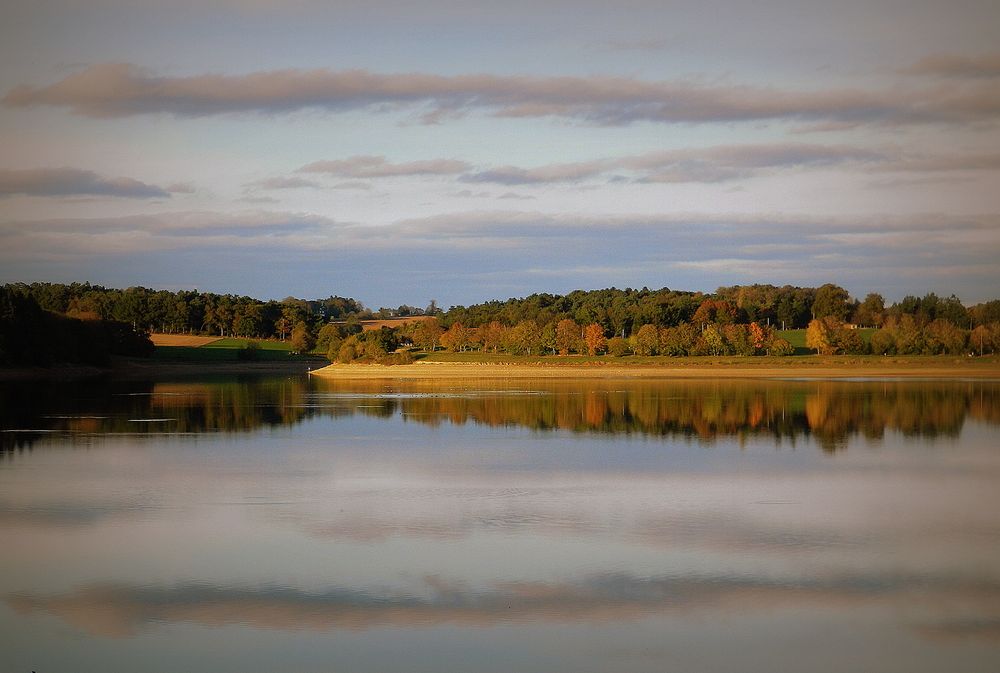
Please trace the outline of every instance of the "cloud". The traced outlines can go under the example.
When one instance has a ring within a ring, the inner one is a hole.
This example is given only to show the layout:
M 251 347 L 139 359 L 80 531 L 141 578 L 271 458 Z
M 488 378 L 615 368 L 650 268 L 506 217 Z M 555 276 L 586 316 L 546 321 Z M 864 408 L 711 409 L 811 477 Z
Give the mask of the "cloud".
M 890 124 L 992 122 L 1000 115 L 1000 92 L 988 85 L 942 86 L 917 89 L 895 88 L 877 89 L 786 90 L 767 86 L 710 84 L 695 80 L 646 81 L 625 77 L 544 77 L 479 74 L 446 76 L 421 73 L 381 74 L 363 70 L 293 69 L 257 72 L 243 75 L 210 74 L 176 77 L 153 75 L 125 62 L 94 65 L 47 86 L 20 85 L 6 92 L 4 104 L 17 107 L 44 105 L 68 108 L 78 115 L 105 118 L 157 113 L 194 117 L 231 113 L 281 114 L 304 109 L 346 110 L 363 108 L 382 111 L 407 106 L 425 106 L 428 119 L 436 121 L 451 115 L 479 109 L 501 117 L 560 117 L 601 124 L 626 124 L 639 121 L 674 123 L 742 122 L 781 120 L 806 122 L 886 123 Z
M 221 274 L 260 295 L 285 294 L 314 282 L 321 288 L 334 281 L 347 295 L 369 298 L 386 306 L 399 298 L 399 277 L 418 277 L 424 293 L 432 292 L 457 304 L 482 299 L 585 287 L 662 285 L 709 290 L 724 284 L 763 282 L 815 285 L 833 281 L 854 292 L 878 291 L 889 297 L 932 291 L 979 302 L 1000 280 L 995 260 L 1000 254 L 1000 215 L 960 216 L 951 215 L 820 217 L 789 215 L 709 215 L 697 212 L 644 215 L 473 210 L 373 225 L 345 222 L 309 213 L 258 211 L 235 213 L 187 212 L 110 218 L 0 221 L 0 269 L 5 280 L 83 279 L 110 284 L 151 283 L 147 270 L 163 267 L 207 288 Z M 135 264 L 136 278 L 111 279 L 108 269 L 128 261 Z M 272 276 L 262 278 L 252 272 L 264 260 Z M 277 291 L 274 278 L 288 276 L 293 284 Z M 364 274 L 374 264 L 384 271 L 377 279 Z
M 247 194 L 236 200 L 240 202 L 251 204 L 276 204 L 281 202 L 280 199 L 264 195 Z
M 57 219 L 24 223 L 0 223 L 0 240 L 23 252 L 39 252 L 52 244 L 57 246 L 60 254 L 127 254 L 148 251 L 171 251 L 193 246 L 206 246 L 222 250 L 233 247 L 276 245 L 279 240 L 321 233 L 332 236 L 341 225 L 329 219 L 305 214 L 252 211 L 230 214 L 193 211 L 107 218 L 79 219 Z
M 716 146 L 702 149 L 686 149 L 652 153 L 620 161 L 621 168 L 647 171 L 644 182 L 717 182 L 746 178 L 767 170 L 810 167 L 824 167 L 848 163 L 863 163 L 883 161 L 886 157 L 883 153 L 856 147 L 787 143 L 772 144 Z
M 610 40 L 603 43 L 606 48 L 616 51 L 661 51 L 676 46 L 680 38 L 676 36 L 669 39 L 662 37 L 633 39 L 627 40 Z
M 307 188 L 321 188 L 320 184 L 314 181 L 299 177 L 272 177 L 251 182 L 246 184 L 245 186 L 252 189 L 274 190 Z
M 331 186 L 332 189 L 345 190 L 361 190 L 365 191 L 372 190 L 373 188 L 372 184 L 361 181 L 346 181 L 344 182 L 338 183 Z
M 169 198 L 171 191 L 127 177 L 106 178 L 92 171 L 72 168 L 40 168 L 36 169 L 0 169 L 0 197 L 18 195 L 49 197 L 72 196 L 105 196 L 136 199 Z
M 167 185 L 166 190 L 171 193 L 195 193 L 197 190 L 193 183 L 187 182 L 178 182 Z
M 479 183 L 494 183 L 506 185 L 523 185 L 564 182 L 573 182 L 593 177 L 607 170 L 613 166 L 614 162 L 599 160 L 598 161 L 544 165 L 540 167 L 528 169 L 512 166 L 504 166 L 465 175 L 459 179 L 464 182 Z
M 1000 53 L 994 53 L 977 56 L 963 56 L 951 54 L 937 54 L 928 56 L 901 70 L 903 74 L 941 77 L 946 78 L 995 78 L 1000 77 Z
M 423 175 L 452 175 L 464 172 L 471 168 L 467 162 L 450 159 L 439 159 L 425 160 L 402 163 L 391 163 L 384 156 L 358 155 L 345 159 L 313 162 L 300 168 L 297 172 L 318 173 L 347 178 L 374 178 Z
M 574 163 L 550 164 L 534 168 L 504 166 L 463 175 L 460 179 L 465 182 L 494 183 L 506 185 L 522 185 L 575 182 L 594 178 L 613 171 L 629 171 L 635 173 L 641 182 L 667 182 L 671 183 L 694 182 L 712 183 L 751 177 L 762 172 L 792 168 L 821 167 L 852 163 L 873 163 L 886 160 L 889 156 L 883 152 L 848 146 L 835 146 L 795 143 L 774 143 L 770 144 L 728 145 L 660 151 L 636 155 Z M 611 180 L 623 180 L 623 176 L 613 176 Z
M 912 155 L 903 157 L 896 161 L 884 166 L 883 170 L 897 172 L 939 172 L 985 170 L 1000 170 L 1000 153 L 977 153 L 979 154 L 922 155 Z

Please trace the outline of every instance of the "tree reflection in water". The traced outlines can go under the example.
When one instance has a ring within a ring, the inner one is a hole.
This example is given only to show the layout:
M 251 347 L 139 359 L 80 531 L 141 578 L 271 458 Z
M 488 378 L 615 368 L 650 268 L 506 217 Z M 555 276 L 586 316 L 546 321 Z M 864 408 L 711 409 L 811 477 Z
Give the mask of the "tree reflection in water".
M 723 437 L 772 438 L 776 445 L 810 437 L 826 452 L 836 452 L 857 436 L 878 441 L 888 430 L 912 437 L 958 436 L 967 418 L 993 425 L 1000 425 L 1000 383 L 991 381 L 873 381 L 863 382 L 750 380 L 728 381 L 491 381 L 487 384 L 465 381 L 404 382 L 311 380 L 304 378 L 157 383 L 139 382 L 37 383 L 0 386 L 0 448 L 11 452 L 31 447 L 54 434 L 84 442 L 98 434 L 251 432 L 264 427 L 291 426 L 313 417 L 343 417 L 357 415 L 433 425 L 473 423 L 493 427 L 517 426 L 541 432 L 630 434 L 707 442 Z

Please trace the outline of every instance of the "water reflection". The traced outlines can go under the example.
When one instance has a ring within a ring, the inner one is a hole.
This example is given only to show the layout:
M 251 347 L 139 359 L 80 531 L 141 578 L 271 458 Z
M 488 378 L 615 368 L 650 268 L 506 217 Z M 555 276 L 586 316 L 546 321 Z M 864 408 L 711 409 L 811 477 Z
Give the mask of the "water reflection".
M 92 635 L 120 638 L 132 636 L 155 625 L 173 622 L 191 622 L 209 626 L 240 624 L 262 629 L 297 630 L 367 629 L 380 626 L 423 627 L 447 624 L 482 627 L 521 622 L 606 622 L 641 619 L 654 614 L 686 614 L 692 611 L 789 608 L 856 608 L 885 602 L 915 615 L 911 627 L 923 634 L 996 638 L 1000 615 L 1000 584 L 950 577 L 929 577 L 868 574 L 778 580 L 744 575 L 642 577 L 624 573 L 593 575 L 574 582 L 505 582 L 487 587 L 450 584 L 438 577 L 426 577 L 419 592 L 365 590 L 345 587 L 312 593 L 289 587 L 241 587 L 194 584 L 167 587 L 108 584 L 88 586 L 67 594 L 45 596 L 21 594 L 8 597 L 8 603 L 23 616 L 37 611 L 53 615 Z M 962 603 L 961 609 L 941 609 L 940 602 Z M 933 608 L 934 620 L 917 615 Z M 966 618 L 970 608 L 979 612 L 975 619 Z
M 889 430 L 911 437 L 956 437 L 967 418 L 1000 426 L 1000 383 L 991 381 L 949 382 L 718 381 L 566 382 L 539 381 L 492 385 L 487 391 L 462 382 L 409 383 L 313 381 L 303 378 L 252 382 L 47 384 L 0 386 L 0 450 L 23 449 L 57 434 L 84 437 L 107 433 L 166 434 L 252 431 L 264 427 L 291 426 L 316 416 L 392 418 L 401 416 L 408 422 L 430 425 L 471 423 L 498 428 L 517 426 L 541 432 L 563 430 L 578 433 L 635 434 L 709 442 L 725 437 L 773 439 L 776 445 L 809 436 L 828 453 L 843 448 L 851 437 L 878 440 Z
M 0 669 L 267 672 L 277 670 L 537 671 L 798 670 L 994 671 L 1000 652 L 1000 459 L 994 436 L 1000 423 L 998 382 L 544 381 L 506 384 L 331 382 L 296 379 L 41 386 L 1 389 L 0 423 L 8 455 L 0 464 L 0 529 L 5 545 L 0 585 Z M 775 450 L 781 444 L 835 452 Z M 443 664 L 441 652 L 460 652 Z

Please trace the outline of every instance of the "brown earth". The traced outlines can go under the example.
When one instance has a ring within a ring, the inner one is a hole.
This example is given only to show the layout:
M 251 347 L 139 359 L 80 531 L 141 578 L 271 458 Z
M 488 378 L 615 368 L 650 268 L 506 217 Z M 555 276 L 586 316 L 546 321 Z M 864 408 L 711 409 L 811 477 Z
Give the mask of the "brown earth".
M 151 340 L 155 346 L 175 346 L 198 347 L 206 345 L 220 340 L 222 337 L 189 335 L 179 334 L 165 334 L 155 333 L 150 335 Z
M 395 328 L 410 323 L 421 322 L 433 319 L 433 316 L 410 316 L 412 317 L 395 318 L 379 320 L 364 320 L 360 322 L 364 331 L 376 330 L 382 327 Z

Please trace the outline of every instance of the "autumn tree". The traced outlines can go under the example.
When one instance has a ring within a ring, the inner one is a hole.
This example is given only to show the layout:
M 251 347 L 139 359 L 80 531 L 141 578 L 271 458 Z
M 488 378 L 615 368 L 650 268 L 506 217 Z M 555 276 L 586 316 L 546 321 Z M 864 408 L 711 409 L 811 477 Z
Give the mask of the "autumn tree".
M 534 320 L 523 320 L 513 327 L 507 330 L 503 340 L 504 349 L 509 353 L 531 355 L 537 352 L 540 348 L 542 332 Z
M 659 346 L 659 335 L 656 326 L 649 324 L 644 324 L 633 337 L 633 349 L 636 354 L 642 356 L 649 356 L 657 353 Z
M 698 329 L 689 323 L 682 323 L 674 327 L 667 327 L 659 330 L 659 344 L 658 351 L 662 354 L 673 356 L 683 356 L 693 354 L 699 337 Z
M 737 355 L 748 356 L 754 355 L 755 348 L 752 342 L 750 330 L 747 325 L 733 324 L 723 325 L 723 333 L 728 351 Z
M 940 318 L 933 321 L 925 327 L 925 351 L 929 354 L 960 354 L 966 349 L 967 332 L 957 327 L 947 319 Z
M 504 326 L 497 321 L 493 321 L 478 328 L 478 339 L 483 352 L 497 352 L 501 344 L 504 332 Z
M 764 325 L 763 327 L 756 322 L 752 322 L 749 326 L 749 336 L 751 347 L 756 354 L 764 351 L 770 339 L 768 334 L 769 330 Z
M 816 350 L 816 354 L 829 354 L 833 352 L 831 331 L 827 321 L 819 319 L 814 319 L 809 323 L 806 334 L 806 347 Z
M 607 349 L 607 339 L 605 336 L 603 328 L 597 323 L 592 323 L 585 328 L 584 333 L 584 340 L 589 355 L 593 356 Z
M 560 355 L 566 355 L 571 351 L 578 350 L 578 345 L 580 341 L 580 327 L 573 319 L 563 319 L 556 325 L 556 347 Z
M 456 322 L 451 325 L 451 327 L 440 336 L 440 343 L 443 348 L 456 352 L 463 352 L 467 350 L 473 341 L 474 330 L 466 328 L 460 323 Z
M 768 345 L 768 355 L 777 356 L 790 356 L 794 354 L 795 350 L 790 342 L 782 338 L 774 337 Z
M 424 350 L 433 352 L 436 348 L 440 338 L 444 331 L 438 319 L 435 317 L 430 319 L 419 322 L 414 330 L 413 339 L 418 346 Z
M 695 347 L 696 352 L 705 354 L 716 355 L 720 355 L 725 354 L 726 347 L 725 340 L 721 331 L 718 326 L 711 324 L 706 327 L 702 332 Z
M 712 323 L 725 324 L 735 322 L 737 315 L 737 310 L 735 306 L 724 300 L 705 299 L 698 308 L 692 318 L 692 322 L 698 325 L 703 325 Z

